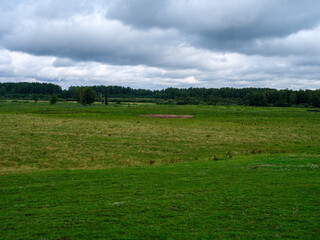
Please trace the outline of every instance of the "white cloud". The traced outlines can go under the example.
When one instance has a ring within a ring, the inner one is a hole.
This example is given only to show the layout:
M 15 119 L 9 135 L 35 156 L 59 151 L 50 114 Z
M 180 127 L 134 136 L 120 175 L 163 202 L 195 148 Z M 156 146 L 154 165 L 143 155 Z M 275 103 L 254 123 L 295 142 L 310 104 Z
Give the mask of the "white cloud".
M 170 69 L 166 68 L 152 67 L 141 65 L 132 66 L 128 65 L 117 66 L 96 62 L 77 62 L 71 61 L 72 64 L 61 65 L 57 66 L 55 62 L 66 62 L 68 59 L 60 59 L 56 57 L 40 56 L 36 56 L 19 52 L 13 52 L 6 50 L 0 50 L 0 81 L 44 81 L 55 82 L 66 88 L 71 85 L 117 85 L 128 86 L 136 88 L 144 88 L 159 89 L 172 86 L 173 87 L 253 87 L 264 86 L 278 88 L 291 88 L 296 89 L 303 88 L 307 85 L 311 88 L 316 88 L 320 83 L 318 78 L 320 70 L 315 67 L 313 71 L 306 74 L 300 75 L 300 71 L 304 72 L 306 69 L 286 68 L 292 64 L 284 58 L 276 57 L 269 58 L 258 56 L 247 56 L 239 54 L 224 54 L 224 61 L 222 61 L 216 66 L 209 68 L 205 71 L 196 69 Z M 283 71 L 284 67 L 288 71 Z

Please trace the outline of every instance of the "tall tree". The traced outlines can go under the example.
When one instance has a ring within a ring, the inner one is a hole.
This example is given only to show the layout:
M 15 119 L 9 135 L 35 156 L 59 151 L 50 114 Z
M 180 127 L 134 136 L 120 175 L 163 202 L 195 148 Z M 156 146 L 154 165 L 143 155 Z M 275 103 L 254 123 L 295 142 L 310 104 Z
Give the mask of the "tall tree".
M 83 105 L 90 105 L 95 102 L 96 93 L 91 89 L 93 88 L 87 87 L 78 87 L 76 91 L 76 98 L 77 102 L 81 103 Z

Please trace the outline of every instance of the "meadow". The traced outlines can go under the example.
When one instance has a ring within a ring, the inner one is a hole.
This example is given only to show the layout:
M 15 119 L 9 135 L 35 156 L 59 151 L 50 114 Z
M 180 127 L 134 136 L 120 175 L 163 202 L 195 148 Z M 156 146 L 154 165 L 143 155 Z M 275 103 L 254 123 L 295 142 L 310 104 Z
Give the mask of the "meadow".
M 0 239 L 227 239 L 317 239 L 320 233 L 320 112 L 302 108 L 291 108 L 228 106 L 159 105 L 142 103 L 82 106 L 76 103 L 59 103 L 50 106 L 47 102 L 13 102 L 1 101 L 0 109 Z M 194 115 L 188 119 L 144 118 L 143 114 L 167 114 Z

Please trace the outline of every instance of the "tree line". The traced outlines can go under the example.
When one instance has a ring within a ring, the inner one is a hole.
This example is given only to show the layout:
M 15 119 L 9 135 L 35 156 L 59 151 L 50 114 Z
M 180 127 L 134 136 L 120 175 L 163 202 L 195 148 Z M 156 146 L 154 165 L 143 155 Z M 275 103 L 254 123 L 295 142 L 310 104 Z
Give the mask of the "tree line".
M 101 101 L 101 99 L 112 98 L 123 98 L 131 100 L 140 99 L 140 100 L 149 101 L 166 104 L 188 104 L 231 105 L 229 104 L 256 106 L 277 106 L 282 107 L 291 106 L 314 107 L 320 107 L 320 90 L 280 90 L 268 88 L 178 88 L 168 88 L 160 90 L 134 89 L 129 87 L 115 86 L 101 86 L 91 86 L 90 89 L 94 90 L 95 101 Z M 59 85 L 48 83 L 31 83 L 22 82 L 18 83 L 0 83 L 0 98 L 19 99 L 31 99 L 32 94 L 38 94 L 41 99 L 49 99 L 52 94 L 57 95 L 59 99 L 68 100 L 80 100 L 79 90 L 84 88 L 81 86 L 72 86 L 64 90 Z

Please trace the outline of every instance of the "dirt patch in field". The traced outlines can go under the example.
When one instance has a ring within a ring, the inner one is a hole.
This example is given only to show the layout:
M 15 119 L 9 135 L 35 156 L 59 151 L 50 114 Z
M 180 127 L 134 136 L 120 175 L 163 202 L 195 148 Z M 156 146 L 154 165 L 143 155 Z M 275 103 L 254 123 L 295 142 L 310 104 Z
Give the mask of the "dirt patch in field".
M 174 119 L 187 119 L 193 117 L 193 115 L 182 115 L 166 114 L 143 114 L 145 115 L 140 115 L 140 116 L 148 118 L 157 118 Z

